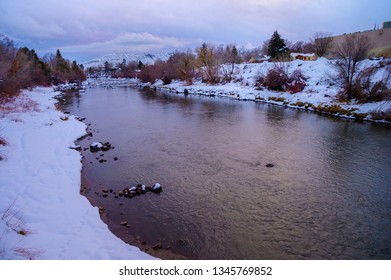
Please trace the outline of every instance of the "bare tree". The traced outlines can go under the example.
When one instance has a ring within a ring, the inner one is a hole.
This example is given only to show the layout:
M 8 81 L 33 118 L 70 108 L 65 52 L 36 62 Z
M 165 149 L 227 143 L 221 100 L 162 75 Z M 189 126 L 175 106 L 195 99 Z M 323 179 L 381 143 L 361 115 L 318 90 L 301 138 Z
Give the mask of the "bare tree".
M 238 51 L 235 45 L 227 45 L 225 48 L 223 58 L 223 64 L 221 68 L 224 78 L 227 82 L 231 81 L 233 77 L 235 66 L 235 64 L 240 63 L 240 58 L 238 52 Z
M 310 53 L 314 52 L 314 47 L 312 43 L 308 42 L 300 41 L 298 41 L 289 45 L 288 46 L 291 52 L 302 53 Z
M 324 56 L 329 48 L 331 47 L 332 41 L 331 33 L 325 32 L 317 32 L 310 38 L 310 42 L 312 43 L 314 50 L 315 54 L 319 56 L 320 57 Z
M 204 43 L 201 47 L 196 50 L 197 54 L 197 64 L 200 75 L 201 74 L 203 81 L 210 83 L 217 83 L 219 79 L 219 71 L 220 63 L 216 47 Z
M 335 48 L 334 54 L 336 58 L 337 58 L 333 64 L 336 69 L 337 69 L 338 77 L 342 82 L 344 90 L 344 94 L 348 100 L 355 98 L 354 90 L 354 86 L 353 86 L 358 75 L 358 69 L 360 62 L 366 58 L 370 48 L 369 40 L 366 36 L 348 35 L 344 38 L 342 43 L 338 44 Z
M 180 78 L 185 81 L 189 85 L 193 83 L 193 79 L 195 75 L 195 57 L 193 53 L 189 50 L 186 51 L 186 52 L 181 55 L 179 60 L 178 67 Z

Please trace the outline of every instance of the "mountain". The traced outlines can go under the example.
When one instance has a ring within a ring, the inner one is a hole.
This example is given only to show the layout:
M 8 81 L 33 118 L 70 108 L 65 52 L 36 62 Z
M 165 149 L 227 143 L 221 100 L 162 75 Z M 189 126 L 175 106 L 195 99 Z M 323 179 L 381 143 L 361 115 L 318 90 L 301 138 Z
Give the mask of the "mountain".
M 166 60 L 170 57 L 171 53 L 162 53 L 154 54 L 148 53 L 135 55 L 126 53 L 120 53 L 118 54 L 111 54 L 105 55 L 101 57 L 92 59 L 81 63 L 85 68 L 103 66 L 106 61 L 113 65 L 117 65 L 118 63 L 122 63 L 125 58 L 126 63 L 132 61 L 138 62 L 140 61 L 144 64 L 154 64 L 156 60 Z

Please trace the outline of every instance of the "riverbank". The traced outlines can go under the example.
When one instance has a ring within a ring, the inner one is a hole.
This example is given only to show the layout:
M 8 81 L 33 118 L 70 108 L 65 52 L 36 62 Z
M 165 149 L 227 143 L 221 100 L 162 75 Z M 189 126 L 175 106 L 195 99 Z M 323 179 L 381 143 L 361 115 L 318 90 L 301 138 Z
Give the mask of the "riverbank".
M 80 195 L 81 173 L 82 166 L 80 153 L 72 149 L 75 140 L 86 133 L 86 126 L 73 117 L 56 110 L 53 88 L 37 88 L 31 91 L 24 91 L 12 102 L 0 106 L 0 135 L 2 144 L 0 148 L 0 191 L 2 195 L 0 202 L 0 259 L 153 259 L 153 257 L 142 252 L 136 247 L 130 246 L 111 233 L 106 224 L 101 221 L 97 207 L 92 207 L 86 198 Z
M 342 90 L 333 78 L 335 70 L 331 66 L 330 61 L 324 58 L 320 58 L 316 61 L 305 61 L 297 60 L 292 62 L 286 63 L 285 67 L 290 74 L 296 69 L 300 69 L 307 78 L 306 85 L 303 91 L 294 94 L 287 92 L 279 92 L 258 88 L 256 81 L 258 77 L 267 73 L 268 69 L 272 68 L 274 64 L 269 62 L 250 64 L 241 64 L 237 65 L 232 82 L 226 84 L 210 85 L 198 81 L 191 85 L 187 85 L 183 82 L 178 81 L 165 85 L 160 80 L 153 84 L 142 85 L 161 90 L 178 93 L 225 97 L 241 100 L 253 101 L 267 103 L 302 110 L 316 112 L 330 115 L 340 118 L 353 119 L 361 121 L 368 121 L 385 124 L 391 124 L 391 100 L 385 101 L 366 103 L 358 103 L 353 101 L 349 103 L 338 101 L 337 95 Z M 373 78 L 372 82 L 382 80 L 387 73 L 387 67 L 380 67 L 380 69 Z M 367 59 L 362 63 L 362 67 L 367 67 L 374 66 L 380 63 L 378 60 L 371 60 Z

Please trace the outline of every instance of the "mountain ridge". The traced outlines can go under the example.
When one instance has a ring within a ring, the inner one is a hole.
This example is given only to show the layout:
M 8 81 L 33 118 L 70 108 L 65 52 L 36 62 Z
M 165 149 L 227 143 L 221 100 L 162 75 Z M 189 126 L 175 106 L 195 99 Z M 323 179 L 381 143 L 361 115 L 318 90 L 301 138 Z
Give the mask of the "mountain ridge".
M 109 54 L 89 60 L 85 61 L 81 63 L 85 68 L 94 67 L 99 67 L 104 66 L 106 61 L 112 64 L 112 65 L 116 65 L 123 62 L 124 59 L 127 62 L 134 61 L 138 63 L 140 61 L 144 64 L 154 64 L 158 60 L 164 60 L 164 61 L 168 59 L 172 53 L 148 53 L 140 54 L 118 53 L 112 53 L 114 54 Z

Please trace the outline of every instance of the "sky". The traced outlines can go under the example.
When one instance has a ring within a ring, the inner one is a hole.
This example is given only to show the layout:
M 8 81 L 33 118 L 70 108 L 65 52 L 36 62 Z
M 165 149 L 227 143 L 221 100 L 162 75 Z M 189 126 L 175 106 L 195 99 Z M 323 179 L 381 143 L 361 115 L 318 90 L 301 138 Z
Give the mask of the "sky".
M 258 47 L 277 30 L 282 37 L 292 42 L 307 41 L 316 32 L 329 32 L 336 35 L 374 29 L 375 24 L 381 25 L 382 21 L 391 21 L 391 0 L 374 0 L 370 1 L 354 0 L 244 0 L 237 1 L 229 0 L 86 0 L 0 0 L 0 34 L 4 34 L 12 39 L 21 47 L 26 46 L 34 49 L 41 55 L 54 52 L 59 48 L 64 57 L 81 61 L 113 53 L 127 53 L 132 54 L 168 52 L 178 50 L 193 49 L 205 42 L 215 44 L 235 44 L 240 47 Z

